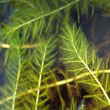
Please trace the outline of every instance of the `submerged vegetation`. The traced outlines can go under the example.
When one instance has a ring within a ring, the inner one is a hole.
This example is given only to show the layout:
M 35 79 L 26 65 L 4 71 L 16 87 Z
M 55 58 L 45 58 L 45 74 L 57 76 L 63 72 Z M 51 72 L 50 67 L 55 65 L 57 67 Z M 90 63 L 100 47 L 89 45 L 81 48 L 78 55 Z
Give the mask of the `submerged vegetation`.
M 110 55 L 109 50 L 104 51 L 104 55 L 99 55 L 101 49 L 107 47 L 109 48 L 110 25 L 103 36 L 99 37 L 95 30 L 97 27 L 95 28 L 97 22 L 97 18 L 105 17 L 103 19 L 110 19 L 110 0 L 46 0 L 1 0 L 0 4 L 5 4 L 8 3 L 8 7 L 5 11 L 2 5 L 0 19 L 0 78 L 0 110 L 109 110 L 110 108 Z M 90 26 L 85 27 L 87 24 L 87 20 Z M 5 12 L 9 9 L 9 13 Z M 6 15 L 8 17 L 5 19 Z M 87 33 L 86 31 L 90 29 Z M 97 42 L 101 40 L 101 42 Z

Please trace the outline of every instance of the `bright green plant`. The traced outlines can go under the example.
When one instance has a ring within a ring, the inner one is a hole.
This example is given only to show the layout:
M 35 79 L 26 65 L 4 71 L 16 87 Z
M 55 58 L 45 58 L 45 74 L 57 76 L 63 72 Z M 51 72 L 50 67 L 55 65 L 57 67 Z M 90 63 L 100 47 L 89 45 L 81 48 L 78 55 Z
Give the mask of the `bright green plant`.
M 110 69 L 106 70 L 104 65 L 103 60 L 99 59 L 96 54 L 94 49 L 90 45 L 81 29 L 81 27 L 77 27 L 76 23 L 70 15 L 71 9 L 76 10 L 78 15 L 77 21 L 80 22 L 80 15 L 84 15 L 88 16 L 90 6 L 92 10 L 91 15 L 94 15 L 95 7 L 96 6 L 105 10 L 109 8 L 110 4 L 109 0 L 73 0 L 14 0 L 10 0 L 6 1 L 2 0 L 0 3 L 9 2 L 13 9 L 13 11 L 9 18 L 9 23 L 1 23 L 0 37 L 1 41 L 0 42 L 1 52 L 4 51 L 4 59 L 3 64 L 5 71 L 5 81 L 4 85 L 0 87 L 0 94 L 1 92 L 0 101 L 0 110 L 50 110 L 51 108 L 52 92 L 51 88 L 57 88 L 58 94 L 60 98 L 61 104 L 58 108 L 64 110 L 64 109 L 71 110 L 80 109 L 75 101 L 74 96 L 71 95 L 70 106 L 66 105 L 61 92 L 60 85 L 66 85 L 70 94 L 72 94 L 71 86 L 69 83 L 73 82 L 76 84 L 82 84 L 83 87 L 89 94 L 84 96 L 84 99 L 88 98 L 92 99 L 94 104 L 94 108 L 98 110 L 101 109 L 109 109 L 110 103 L 110 86 L 109 77 Z M 58 66 L 57 67 L 58 63 L 62 63 L 66 68 L 66 72 L 62 72 Z M 60 73 L 64 76 L 64 80 L 59 80 L 58 76 L 56 71 L 60 71 Z M 83 99 L 82 103 L 85 101 Z M 83 108 L 85 110 L 86 106 Z

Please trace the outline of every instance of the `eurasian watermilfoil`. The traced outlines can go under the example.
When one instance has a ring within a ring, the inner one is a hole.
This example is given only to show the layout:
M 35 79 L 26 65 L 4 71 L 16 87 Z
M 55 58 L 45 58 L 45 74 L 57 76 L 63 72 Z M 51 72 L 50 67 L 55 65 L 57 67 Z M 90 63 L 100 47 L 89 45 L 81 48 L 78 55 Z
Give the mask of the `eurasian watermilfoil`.
M 110 6 L 110 1 L 108 0 L 71 0 L 10 0 L 1 0 L 0 3 L 9 2 L 9 3 L 13 10 L 9 17 L 8 22 L 1 22 L 0 38 L 2 39 L 0 45 L 2 52 L 5 47 L 4 56 L 4 62 L 3 60 L 5 75 L 5 84 L 0 89 L 1 94 L 0 101 L 0 110 L 50 110 L 54 108 L 53 106 L 58 106 L 56 105 L 51 105 L 55 98 L 52 94 L 56 93 L 50 88 L 55 88 L 56 91 L 59 98 L 59 102 L 58 109 L 65 109 L 76 110 L 81 108 L 78 105 L 81 100 L 83 100 L 82 103 L 87 99 L 92 99 L 93 109 L 109 109 L 110 103 L 110 91 L 109 87 L 110 85 L 109 80 L 109 76 L 110 70 L 105 68 L 103 60 L 99 59 L 95 51 L 91 46 L 87 40 L 80 26 L 78 27 L 76 23 L 73 19 L 71 15 L 71 10 L 75 10 L 77 14 L 77 22 L 80 22 L 80 16 L 84 15 L 87 16 L 89 15 L 89 7 L 92 10 L 90 16 L 94 15 L 95 9 L 97 7 L 106 11 Z M 79 100 L 75 100 L 75 94 L 72 92 L 79 86 L 76 85 L 81 84 L 82 87 L 88 94 L 83 95 L 84 99 Z M 68 93 L 66 97 L 69 97 L 67 102 L 64 96 L 62 91 L 63 85 L 66 85 Z M 58 68 L 58 63 L 62 63 L 64 71 L 59 66 Z M 86 102 L 83 109 L 88 109 L 88 103 Z M 69 102 L 72 102 L 69 107 Z M 61 79 L 60 74 L 62 77 Z

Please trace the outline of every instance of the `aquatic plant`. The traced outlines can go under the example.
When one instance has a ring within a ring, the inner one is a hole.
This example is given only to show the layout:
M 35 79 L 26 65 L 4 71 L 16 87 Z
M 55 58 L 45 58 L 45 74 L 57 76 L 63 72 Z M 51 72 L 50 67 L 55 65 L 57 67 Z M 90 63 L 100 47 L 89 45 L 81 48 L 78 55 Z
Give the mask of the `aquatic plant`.
M 105 110 L 110 109 L 110 88 L 109 75 L 110 71 L 108 67 L 108 58 L 104 63 L 104 60 L 98 57 L 97 53 L 95 50 L 94 46 L 91 46 L 91 42 L 88 41 L 80 25 L 81 16 L 86 16 L 85 18 L 89 16 L 93 16 L 97 7 L 104 16 L 108 14 L 110 7 L 110 1 L 108 0 L 58 0 L 7 0 L 1 0 L 0 3 L 8 2 L 12 9 L 7 22 L 1 22 L 0 39 L 0 44 L 3 61 L 2 61 L 4 77 L 4 83 L 0 87 L 0 110 L 52 110 L 56 109 L 67 110 L 82 110 L 98 109 L 96 110 L 105 109 Z M 73 11 L 77 13 L 77 16 L 72 15 Z

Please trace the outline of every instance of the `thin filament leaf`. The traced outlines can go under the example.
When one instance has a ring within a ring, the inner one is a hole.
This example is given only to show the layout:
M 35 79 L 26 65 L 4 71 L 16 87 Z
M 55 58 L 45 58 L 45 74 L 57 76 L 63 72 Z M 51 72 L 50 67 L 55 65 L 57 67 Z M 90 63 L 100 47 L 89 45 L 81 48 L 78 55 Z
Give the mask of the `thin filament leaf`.
M 71 54 L 72 52 L 73 56 L 78 56 L 74 59 L 74 57 L 73 58 L 74 62 L 77 57 L 82 63 L 85 68 L 86 66 L 87 72 L 88 70 L 93 77 L 99 86 L 106 98 L 109 104 L 110 104 L 110 100 L 107 94 L 101 84 L 98 79 L 94 74 L 91 69 L 88 65 L 89 64 L 88 61 L 89 63 L 88 59 L 89 60 L 87 56 L 85 56 L 86 53 L 86 55 L 90 54 L 86 52 L 89 51 L 86 49 L 88 49 L 86 40 L 84 39 L 83 34 L 82 34 L 80 29 L 77 30 L 75 25 L 73 25 L 72 29 L 71 27 L 67 25 L 65 30 L 64 28 L 63 31 L 63 35 L 61 35 L 62 41 L 64 44 L 64 51 L 68 51 L 68 55 L 70 51 Z M 66 62 L 67 62 L 67 60 L 63 61 Z M 70 56 L 66 56 L 68 57 Z M 69 48 L 69 51 L 68 50 Z

